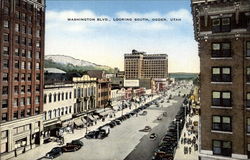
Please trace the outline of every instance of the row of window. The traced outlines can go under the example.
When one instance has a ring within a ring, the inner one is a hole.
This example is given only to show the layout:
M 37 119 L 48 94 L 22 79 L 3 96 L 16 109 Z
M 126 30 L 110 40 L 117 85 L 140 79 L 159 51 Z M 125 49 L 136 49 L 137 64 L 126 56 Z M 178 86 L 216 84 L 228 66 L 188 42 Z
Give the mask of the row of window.
M 80 88 L 74 89 L 74 98 L 77 98 L 89 96 L 95 96 L 96 90 L 95 92 L 96 88 L 95 87 L 91 87 L 89 88 Z
M 32 31 L 33 31 L 31 26 L 27 26 L 23 25 L 21 26 L 20 24 L 16 23 L 15 26 L 15 30 L 16 32 L 20 32 L 24 34 L 27 34 L 32 35 Z M 8 29 L 10 28 L 10 22 L 8 20 L 4 20 L 3 23 L 3 28 Z M 41 37 L 41 32 L 38 28 L 35 33 L 36 33 L 36 37 L 38 38 Z M 8 33 L 4 33 L 4 37 L 6 37 L 5 35 Z
M 215 42 L 217 43 L 212 43 L 212 51 L 211 56 L 214 57 L 229 57 L 233 56 L 231 54 L 231 43 L 229 42 Z M 246 56 L 249 57 L 250 57 L 250 42 L 248 42 L 250 41 L 246 42 Z
M 15 111 L 12 116 L 14 118 L 12 118 L 13 120 L 17 119 L 31 116 L 31 109 L 27 109 L 23 110 L 22 110 L 18 112 L 19 111 Z M 2 113 L 2 117 L 1 122 L 4 122 L 9 120 L 8 117 L 8 113 Z M 35 115 L 37 115 L 41 112 L 40 111 L 39 107 L 36 107 L 35 110 Z M 26 110 L 26 114 L 25 113 Z
M 23 94 L 28 93 L 26 94 L 31 94 L 32 91 L 31 86 L 31 85 L 24 86 L 26 85 L 24 85 L 19 86 L 21 87 L 17 86 L 14 86 L 14 94 L 19 95 L 19 94 Z M 7 96 L 9 92 L 9 87 L 7 86 L 3 86 L 2 89 L 2 94 L 3 96 Z M 35 90 L 36 92 L 40 92 L 40 85 L 38 84 L 36 85 L 35 86 Z
M 72 98 L 72 92 L 65 92 L 65 93 L 63 92 L 61 93 L 54 93 L 53 96 L 53 102 L 59 101 L 63 100 L 61 101 L 65 100 L 63 99 L 67 100 Z M 52 93 L 48 94 L 49 95 L 45 94 L 44 97 L 44 104 L 48 103 L 46 102 L 51 103 L 52 101 Z
M 72 112 L 72 106 L 68 106 L 70 107 L 64 107 L 52 110 L 47 111 L 49 112 L 44 112 L 44 120 L 50 120 L 50 119 L 62 116 L 65 114 L 71 114 Z
M 21 62 L 17 60 L 15 60 L 14 63 L 14 68 L 19 69 L 26 69 L 31 70 L 32 68 L 32 62 L 27 61 L 29 62 L 21 61 Z M 2 61 L 2 65 L 4 69 L 8 69 L 9 67 L 9 60 L 7 59 L 3 59 Z M 41 67 L 40 68 L 40 64 L 41 63 L 37 62 L 36 63 L 35 69 L 39 70 Z
M 34 57 L 32 56 L 33 54 L 31 50 L 28 50 L 16 48 L 14 52 L 14 56 L 19 56 L 21 55 L 23 57 L 30 58 Z M 10 52 L 8 51 L 10 51 L 8 46 L 4 46 L 3 49 L 2 53 L 4 56 L 8 56 Z M 38 50 L 35 54 L 35 58 L 38 59 L 40 59 L 40 53 Z

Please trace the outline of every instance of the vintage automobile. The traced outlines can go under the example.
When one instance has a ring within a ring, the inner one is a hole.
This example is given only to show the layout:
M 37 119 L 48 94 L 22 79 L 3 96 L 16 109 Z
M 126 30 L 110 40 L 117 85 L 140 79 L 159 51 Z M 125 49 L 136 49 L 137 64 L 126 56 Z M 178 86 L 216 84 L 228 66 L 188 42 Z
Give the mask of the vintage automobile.
M 46 157 L 50 159 L 56 158 L 56 157 L 60 156 L 63 152 L 62 148 L 60 147 L 56 147 L 54 148 L 49 152 L 46 154 Z

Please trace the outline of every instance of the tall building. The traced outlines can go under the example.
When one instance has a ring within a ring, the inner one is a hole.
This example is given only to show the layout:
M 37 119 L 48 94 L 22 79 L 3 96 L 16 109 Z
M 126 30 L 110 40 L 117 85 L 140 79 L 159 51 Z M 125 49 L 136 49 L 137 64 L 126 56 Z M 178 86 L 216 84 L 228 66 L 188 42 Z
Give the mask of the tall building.
M 1 151 L 0 155 L 1 159 L 6 159 L 15 156 L 35 147 L 42 143 L 41 133 L 43 130 L 42 116 L 43 110 L 43 91 L 44 45 L 45 11 L 45 4 L 44 0 L 0 0 L 0 49 L 1 53 L 0 80 L 0 90 L 1 94 L 0 99 L 0 131 L 1 135 L 0 142 L 1 145 L 0 150 Z
M 132 50 L 132 54 L 125 54 L 124 57 L 124 62 L 125 78 L 128 79 L 134 79 L 153 78 L 167 78 L 168 76 L 168 58 L 167 54 L 147 54 L 144 52 L 139 52 L 135 50 Z
M 200 105 L 201 113 L 199 134 L 200 136 L 200 149 L 199 156 L 201 160 L 222 159 L 239 159 L 241 160 L 250 158 L 250 77 L 250 4 L 250 0 L 192 0 L 192 10 L 194 26 L 195 40 L 199 43 L 200 68 Z

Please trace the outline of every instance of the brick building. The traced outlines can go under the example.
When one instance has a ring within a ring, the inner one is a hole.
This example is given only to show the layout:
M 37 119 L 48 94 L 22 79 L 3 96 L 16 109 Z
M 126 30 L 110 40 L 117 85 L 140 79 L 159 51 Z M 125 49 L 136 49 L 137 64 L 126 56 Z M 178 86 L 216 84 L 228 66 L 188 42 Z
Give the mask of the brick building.
M 1 0 L 0 3 L 0 49 L 1 53 L 0 80 L 0 90 L 1 94 L 0 99 L 0 128 L 1 134 L 0 143 L 1 159 L 6 159 L 22 153 L 37 146 L 42 143 L 41 133 L 43 129 L 42 121 L 43 105 L 43 89 L 44 47 L 45 10 L 45 4 L 44 0 Z
M 125 54 L 124 57 L 124 62 L 125 78 L 128 79 L 132 79 L 151 78 L 167 78 L 168 76 L 168 58 L 167 54 L 147 54 L 144 52 L 139 52 L 135 50 L 132 50 L 132 54 Z
M 250 21 L 250 0 L 239 0 L 235 1 L 229 0 L 192 0 L 192 10 L 194 26 L 195 40 L 199 43 L 200 68 L 200 105 L 201 112 L 199 136 L 200 134 L 200 151 L 199 156 L 201 160 L 222 159 L 246 159 L 250 158 L 250 82 Z

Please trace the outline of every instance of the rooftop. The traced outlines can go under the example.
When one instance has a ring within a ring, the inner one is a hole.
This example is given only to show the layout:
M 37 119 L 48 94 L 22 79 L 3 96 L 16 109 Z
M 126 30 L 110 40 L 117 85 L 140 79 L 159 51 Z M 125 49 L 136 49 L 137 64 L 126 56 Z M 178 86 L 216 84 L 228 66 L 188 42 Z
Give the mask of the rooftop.
M 55 68 L 45 68 L 44 71 L 44 73 L 56 73 L 61 74 L 65 74 L 67 73 L 62 70 Z

